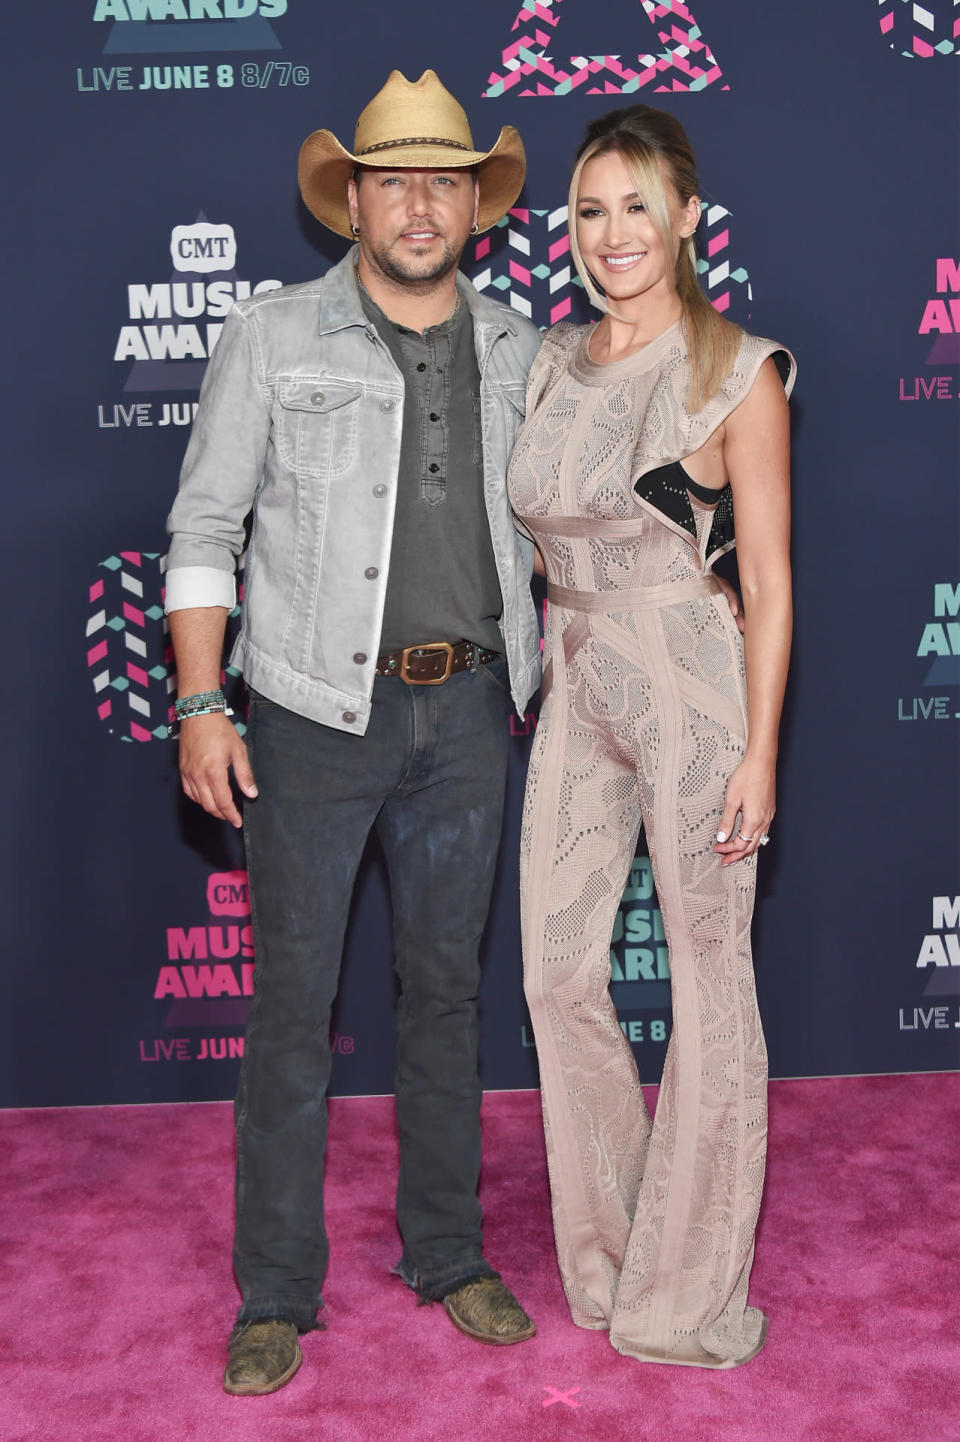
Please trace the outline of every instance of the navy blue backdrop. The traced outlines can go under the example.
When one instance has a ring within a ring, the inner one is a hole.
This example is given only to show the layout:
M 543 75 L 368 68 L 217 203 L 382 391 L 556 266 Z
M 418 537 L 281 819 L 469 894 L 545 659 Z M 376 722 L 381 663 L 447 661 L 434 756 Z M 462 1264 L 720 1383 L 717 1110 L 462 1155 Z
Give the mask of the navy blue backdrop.
M 1 1105 L 39 1105 L 228 1097 L 234 1088 L 253 965 L 242 851 L 235 835 L 182 800 L 166 725 L 172 676 L 161 606 L 164 526 L 206 357 L 231 300 L 261 285 L 301 281 L 324 271 L 345 249 L 302 208 L 294 179 L 299 141 L 319 125 L 351 142 L 357 112 L 396 66 L 412 78 L 431 65 L 466 106 L 481 146 L 512 122 L 528 144 L 529 179 L 516 212 L 465 257 L 474 280 L 539 323 L 586 312 L 569 270 L 564 205 L 572 154 L 588 118 L 633 98 L 668 107 L 687 125 L 701 161 L 703 279 L 714 302 L 750 328 L 790 344 L 800 361 L 794 415 L 797 642 L 785 723 L 780 804 L 772 845 L 763 852 L 755 938 L 759 989 L 774 1076 L 946 1069 L 960 1065 L 960 888 L 957 817 L 960 704 L 960 559 L 958 553 L 960 230 L 957 202 L 955 7 L 949 0 L 827 0 L 760 6 L 748 0 L 535 0 L 480 3 L 324 6 L 300 0 L 50 0 L 9 14 L 7 181 L 10 210 L 4 393 L 7 462 L 3 570 L 7 584 L 8 678 L 3 887 L 7 890 Z M 336 1020 L 335 1093 L 390 1090 L 393 986 L 384 874 L 372 852 L 360 878 Z M 503 717 L 513 734 L 508 816 L 485 958 L 483 1076 L 490 1088 L 534 1086 L 537 1075 L 520 985 L 515 865 L 524 768 L 535 720 Z M 641 846 L 613 937 L 614 997 L 646 1080 L 657 1080 L 669 1027 L 669 981 L 655 900 Z

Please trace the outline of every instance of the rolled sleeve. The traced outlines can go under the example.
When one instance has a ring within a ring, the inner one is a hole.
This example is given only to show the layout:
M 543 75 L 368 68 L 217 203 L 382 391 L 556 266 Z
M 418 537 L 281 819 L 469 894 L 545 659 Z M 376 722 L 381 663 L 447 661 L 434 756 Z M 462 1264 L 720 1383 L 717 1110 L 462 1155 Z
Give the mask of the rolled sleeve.
M 166 570 L 164 607 L 167 614 L 181 609 L 220 607 L 232 610 L 236 603 L 236 583 L 234 575 L 216 568 L 201 566 L 184 566 Z

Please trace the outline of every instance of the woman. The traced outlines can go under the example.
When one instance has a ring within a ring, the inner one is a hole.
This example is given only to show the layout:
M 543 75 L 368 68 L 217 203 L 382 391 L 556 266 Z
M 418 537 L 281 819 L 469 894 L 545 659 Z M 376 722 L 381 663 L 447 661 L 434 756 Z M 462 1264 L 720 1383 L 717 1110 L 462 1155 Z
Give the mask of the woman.
M 511 502 L 541 552 L 549 584 L 543 704 L 530 770 L 524 815 L 522 879 L 525 984 L 539 1055 L 558 1256 L 573 1321 L 586 1328 L 607 1329 L 617 1350 L 643 1360 L 720 1368 L 749 1361 L 766 1340 L 766 1318 L 746 1301 L 764 1169 L 766 1056 L 755 996 L 749 935 L 758 847 L 766 842 L 774 811 L 775 760 L 791 628 L 787 395 L 793 384 L 794 359 L 775 343 L 747 335 L 715 313 L 697 284 L 693 235 L 700 213 L 694 158 L 682 126 L 664 112 L 636 105 L 607 115 L 589 127 L 570 185 L 570 246 L 584 286 L 604 315 L 595 326 L 558 325 L 547 335 L 531 373 L 527 409 L 510 472 Z M 652 1128 L 642 1100 L 635 1063 L 608 995 L 610 934 L 641 824 L 645 827 L 670 954 L 674 1024 Z M 742 640 L 710 569 L 734 542 L 734 515 L 746 618 Z

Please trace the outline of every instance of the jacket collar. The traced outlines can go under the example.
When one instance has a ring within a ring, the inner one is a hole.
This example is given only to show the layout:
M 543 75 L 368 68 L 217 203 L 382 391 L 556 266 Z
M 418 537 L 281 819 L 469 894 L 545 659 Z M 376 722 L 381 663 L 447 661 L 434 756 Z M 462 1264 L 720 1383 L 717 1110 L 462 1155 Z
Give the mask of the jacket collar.
M 358 247 L 353 245 L 345 257 L 329 270 L 323 279 L 320 294 L 319 334 L 324 335 L 355 326 L 363 328 L 367 325 L 357 286 L 355 270 Z M 458 290 L 469 309 L 477 331 L 483 330 L 487 342 L 495 335 L 506 334 L 516 337 L 518 332 L 508 309 L 500 303 L 488 299 L 479 292 L 462 272 L 458 272 L 456 281 Z

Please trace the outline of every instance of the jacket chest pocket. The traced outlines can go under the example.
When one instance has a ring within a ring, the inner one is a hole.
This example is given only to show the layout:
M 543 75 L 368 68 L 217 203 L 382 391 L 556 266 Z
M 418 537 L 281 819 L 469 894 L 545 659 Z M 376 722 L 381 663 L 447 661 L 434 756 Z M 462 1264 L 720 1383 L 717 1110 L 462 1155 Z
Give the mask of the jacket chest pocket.
M 284 464 L 298 474 L 328 478 L 340 476 L 352 465 L 356 452 L 362 387 L 345 382 L 325 380 L 285 382 L 279 386 L 278 449 Z

